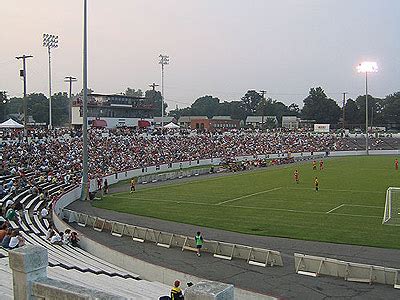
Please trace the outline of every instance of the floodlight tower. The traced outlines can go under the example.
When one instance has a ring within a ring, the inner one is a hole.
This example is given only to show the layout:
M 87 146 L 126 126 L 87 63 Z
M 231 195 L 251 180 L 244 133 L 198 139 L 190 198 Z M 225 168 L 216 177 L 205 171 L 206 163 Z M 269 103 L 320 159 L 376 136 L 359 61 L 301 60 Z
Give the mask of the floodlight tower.
M 371 73 L 378 72 L 378 67 L 376 62 L 372 62 L 367 61 L 360 63 L 357 67 L 357 71 L 360 73 L 365 73 L 365 77 L 366 97 L 365 110 L 366 116 L 365 114 L 366 120 L 366 154 L 369 155 L 368 136 L 368 73 Z
M 161 126 L 163 129 L 164 123 L 164 66 L 169 64 L 169 56 L 160 54 L 159 57 L 159 64 L 161 64 L 161 70 L 162 76 L 161 81 L 162 91 L 162 95 L 161 112 Z
M 51 74 L 51 49 L 53 48 L 57 48 L 58 46 L 58 36 L 50 34 L 43 34 L 43 46 L 47 48 L 48 49 L 49 65 L 49 121 L 48 128 L 52 130 L 52 103 L 51 99 L 52 95 Z

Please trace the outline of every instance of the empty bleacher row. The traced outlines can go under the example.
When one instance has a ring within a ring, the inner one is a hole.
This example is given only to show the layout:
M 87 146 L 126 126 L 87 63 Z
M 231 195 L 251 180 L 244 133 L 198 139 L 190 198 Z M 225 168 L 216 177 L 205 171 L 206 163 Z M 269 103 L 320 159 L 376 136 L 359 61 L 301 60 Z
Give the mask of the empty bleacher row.
M 49 203 L 40 198 L 38 194 L 34 194 L 30 193 L 29 188 L 17 194 L 13 195 L 9 193 L 0 200 L 0 204 L 4 207 L 8 199 L 12 199 L 14 203 L 21 202 L 25 208 L 19 214 L 18 221 L 9 221 L 13 229 L 19 229 L 22 236 L 28 244 L 36 245 L 44 247 L 48 250 L 49 262 L 49 277 L 84 286 L 93 288 L 102 291 L 111 291 L 115 294 L 126 297 L 130 299 L 154 299 L 169 294 L 169 287 L 160 283 L 141 280 L 139 275 L 128 271 L 105 261 L 77 247 L 73 247 L 70 245 L 59 245 L 51 244 L 46 238 L 46 234 L 50 225 L 48 220 L 39 216 L 39 213 L 42 208 L 48 206 Z M 12 276 L 10 268 L 8 266 L 7 251 L 1 248 L 0 257 L 0 286 L 2 291 L 0 294 L 1 299 L 12 299 Z M 48 191 L 50 197 L 56 195 L 61 191 L 67 191 L 74 186 L 64 183 L 55 183 L 43 182 L 39 183 L 34 181 L 39 187 Z M 16 177 L 9 176 L 0 178 L 3 180 L 15 179 Z

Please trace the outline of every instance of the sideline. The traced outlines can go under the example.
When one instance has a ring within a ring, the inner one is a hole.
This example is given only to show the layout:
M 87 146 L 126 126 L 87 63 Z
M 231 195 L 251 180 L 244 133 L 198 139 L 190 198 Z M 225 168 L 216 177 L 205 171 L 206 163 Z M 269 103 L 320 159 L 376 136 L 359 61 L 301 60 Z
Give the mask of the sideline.
M 386 193 L 386 191 L 382 192 L 383 191 L 379 191 L 355 190 L 343 190 L 333 189 L 329 189 L 323 188 L 325 189 L 319 189 L 319 191 L 323 191 L 338 192 L 350 192 L 367 193 L 371 193 L 382 194 Z M 293 190 L 314 190 L 314 188 L 295 188 L 287 187 L 288 189 Z

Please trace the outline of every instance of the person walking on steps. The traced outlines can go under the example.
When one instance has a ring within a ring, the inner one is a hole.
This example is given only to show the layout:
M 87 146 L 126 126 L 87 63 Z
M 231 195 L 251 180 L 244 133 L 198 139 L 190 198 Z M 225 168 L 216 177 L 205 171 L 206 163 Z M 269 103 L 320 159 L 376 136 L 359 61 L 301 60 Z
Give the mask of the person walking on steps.
M 198 231 L 195 237 L 195 241 L 197 250 L 197 256 L 201 256 L 200 251 L 204 242 L 203 238 L 200 231 Z

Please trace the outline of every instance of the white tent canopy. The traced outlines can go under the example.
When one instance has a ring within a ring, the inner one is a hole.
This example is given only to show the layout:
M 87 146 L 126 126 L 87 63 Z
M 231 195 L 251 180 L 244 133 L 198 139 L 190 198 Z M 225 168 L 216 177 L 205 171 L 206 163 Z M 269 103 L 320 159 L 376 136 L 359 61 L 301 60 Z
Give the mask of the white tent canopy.
M 180 126 L 175 124 L 172 122 L 169 123 L 162 128 L 171 129 L 176 129 L 180 128 Z
M 24 126 L 18 123 L 12 119 L 11 118 L 6 121 L 0 124 L 0 128 L 24 128 Z

